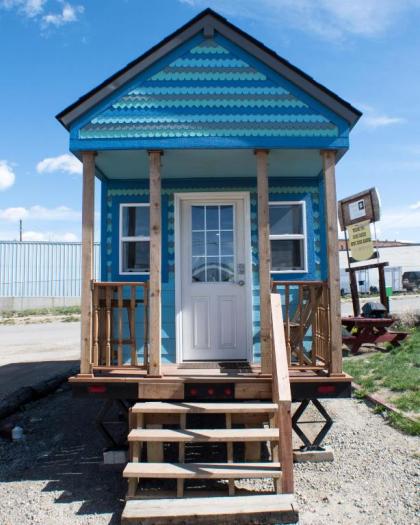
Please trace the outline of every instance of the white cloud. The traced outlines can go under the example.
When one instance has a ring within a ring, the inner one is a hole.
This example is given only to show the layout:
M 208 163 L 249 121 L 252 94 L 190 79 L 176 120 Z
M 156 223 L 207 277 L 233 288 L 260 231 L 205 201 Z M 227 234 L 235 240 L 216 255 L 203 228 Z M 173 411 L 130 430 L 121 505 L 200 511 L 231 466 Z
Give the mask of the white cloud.
M 390 126 L 397 124 L 402 124 L 406 122 L 406 119 L 402 118 L 403 117 L 392 116 L 382 113 L 375 108 L 370 105 L 363 103 L 356 103 L 357 107 L 363 111 L 363 115 L 361 121 L 364 126 L 373 129 Z
M 48 13 L 42 17 L 42 21 L 44 26 L 48 26 L 52 25 L 58 27 L 78 20 L 78 15 L 84 12 L 84 8 L 82 5 L 78 5 L 74 6 L 66 2 L 63 6 L 61 13 Z
M 416 210 L 420 210 L 420 201 L 417 201 L 417 202 L 409 206 L 410 208 L 411 209 Z
M 418 242 L 420 241 L 420 205 L 417 207 L 410 206 L 406 208 L 399 208 L 384 210 L 383 214 L 380 221 L 381 237 L 384 239 L 407 239 Z
M 19 14 L 22 14 L 29 18 L 33 18 L 41 14 L 44 8 L 44 4 L 45 4 L 47 0 L 3 0 L 0 5 L 2 7 L 9 10 L 15 8 L 17 9 Z
M 240 16 L 250 18 L 256 21 L 292 27 L 306 32 L 310 31 L 325 39 L 341 39 L 347 36 L 358 35 L 366 37 L 372 37 L 383 33 L 398 22 L 399 18 L 410 10 L 420 7 L 420 0 L 316 0 L 254 0 L 179 0 L 183 3 L 195 7 L 211 7 L 229 16 Z
M 10 10 L 14 9 L 18 15 L 40 22 L 43 28 L 52 26 L 59 27 L 72 22 L 76 22 L 80 14 L 84 13 L 84 5 L 73 5 L 68 2 L 63 2 L 63 0 L 0 0 L 0 8 Z M 60 7 L 60 11 L 55 14 L 52 10 L 58 3 Z M 46 11 L 48 7 L 48 13 Z
M 362 118 L 362 122 L 368 127 L 374 129 L 380 127 L 385 127 L 396 124 L 401 124 L 406 122 L 405 118 L 397 117 L 392 117 L 384 114 L 382 115 L 367 115 Z
M 42 173 L 65 172 L 72 174 L 82 174 L 82 165 L 80 161 L 74 156 L 69 154 L 64 154 L 59 156 L 47 158 L 44 159 L 37 164 L 36 169 L 38 173 Z
M 66 206 L 59 206 L 55 208 L 47 208 L 39 205 L 35 205 L 29 208 L 19 207 L 13 207 L 2 209 L 0 209 L 0 219 L 11 222 L 16 222 L 21 219 L 44 221 L 81 221 L 81 213 Z
M 55 241 L 76 242 L 80 239 L 73 233 L 69 232 L 63 233 L 45 232 L 33 231 L 24 231 L 22 237 L 24 241 Z
M 4 160 L 0 160 L 0 191 L 6 190 L 14 184 L 15 180 L 15 174 L 12 167 L 8 161 Z

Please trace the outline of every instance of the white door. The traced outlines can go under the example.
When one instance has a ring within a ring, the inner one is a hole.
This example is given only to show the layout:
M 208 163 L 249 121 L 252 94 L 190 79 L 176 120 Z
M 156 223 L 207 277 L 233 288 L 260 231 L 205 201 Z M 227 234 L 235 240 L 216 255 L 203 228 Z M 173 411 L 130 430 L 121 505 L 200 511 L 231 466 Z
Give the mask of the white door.
M 181 294 L 180 306 L 181 328 L 181 351 L 183 361 L 205 361 L 246 359 L 248 355 L 248 305 L 251 299 L 247 296 L 249 289 L 249 265 L 246 259 L 250 253 L 249 239 L 245 232 L 245 198 L 215 198 L 210 195 L 208 199 L 182 199 L 180 209 L 180 237 L 177 249 L 180 250 L 179 263 Z

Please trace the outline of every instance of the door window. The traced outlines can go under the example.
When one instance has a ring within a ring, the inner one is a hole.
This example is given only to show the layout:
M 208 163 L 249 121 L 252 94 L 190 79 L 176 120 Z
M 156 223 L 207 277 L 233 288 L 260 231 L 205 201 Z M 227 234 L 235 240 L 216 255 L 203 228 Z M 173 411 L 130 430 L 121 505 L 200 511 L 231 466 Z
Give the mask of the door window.
M 192 240 L 192 282 L 234 282 L 234 261 L 235 257 L 234 242 L 234 205 L 191 205 Z

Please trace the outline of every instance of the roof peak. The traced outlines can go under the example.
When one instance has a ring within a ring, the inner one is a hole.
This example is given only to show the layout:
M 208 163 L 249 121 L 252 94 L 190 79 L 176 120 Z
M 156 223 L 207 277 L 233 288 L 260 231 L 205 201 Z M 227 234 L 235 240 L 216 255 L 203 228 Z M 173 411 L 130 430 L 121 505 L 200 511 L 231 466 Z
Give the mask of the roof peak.
M 312 96 L 327 107 L 349 122 L 350 126 L 354 125 L 361 116 L 361 112 L 324 86 L 318 83 L 314 79 L 267 47 L 262 43 L 230 22 L 217 12 L 207 7 L 186 23 L 136 59 L 81 97 L 75 102 L 59 113 L 56 117 L 68 130 L 74 121 L 106 98 L 133 78 L 189 39 L 201 32 L 208 38 L 213 38 L 215 31 L 239 46 Z

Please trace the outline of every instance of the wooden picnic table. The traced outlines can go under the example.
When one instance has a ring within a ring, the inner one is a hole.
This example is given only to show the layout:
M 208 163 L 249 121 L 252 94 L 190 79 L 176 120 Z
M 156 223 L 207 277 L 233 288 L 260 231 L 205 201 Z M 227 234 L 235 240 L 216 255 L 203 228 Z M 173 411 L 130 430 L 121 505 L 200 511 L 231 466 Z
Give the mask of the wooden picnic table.
M 353 354 L 357 353 L 360 348 L 363 344 L 370 343 L 376 344 L 385 342 L 389 342 L 393 346 L 399 346 L 400 342 L 406 338 L 408 334 L 405 332 L 387 330 L 395 320 L 389 317 L 385 318 L 370 318 L 359 316 L 342 317 L 342 323 L 351 335 L 343 336 L 343 341 L 350 349 Z

